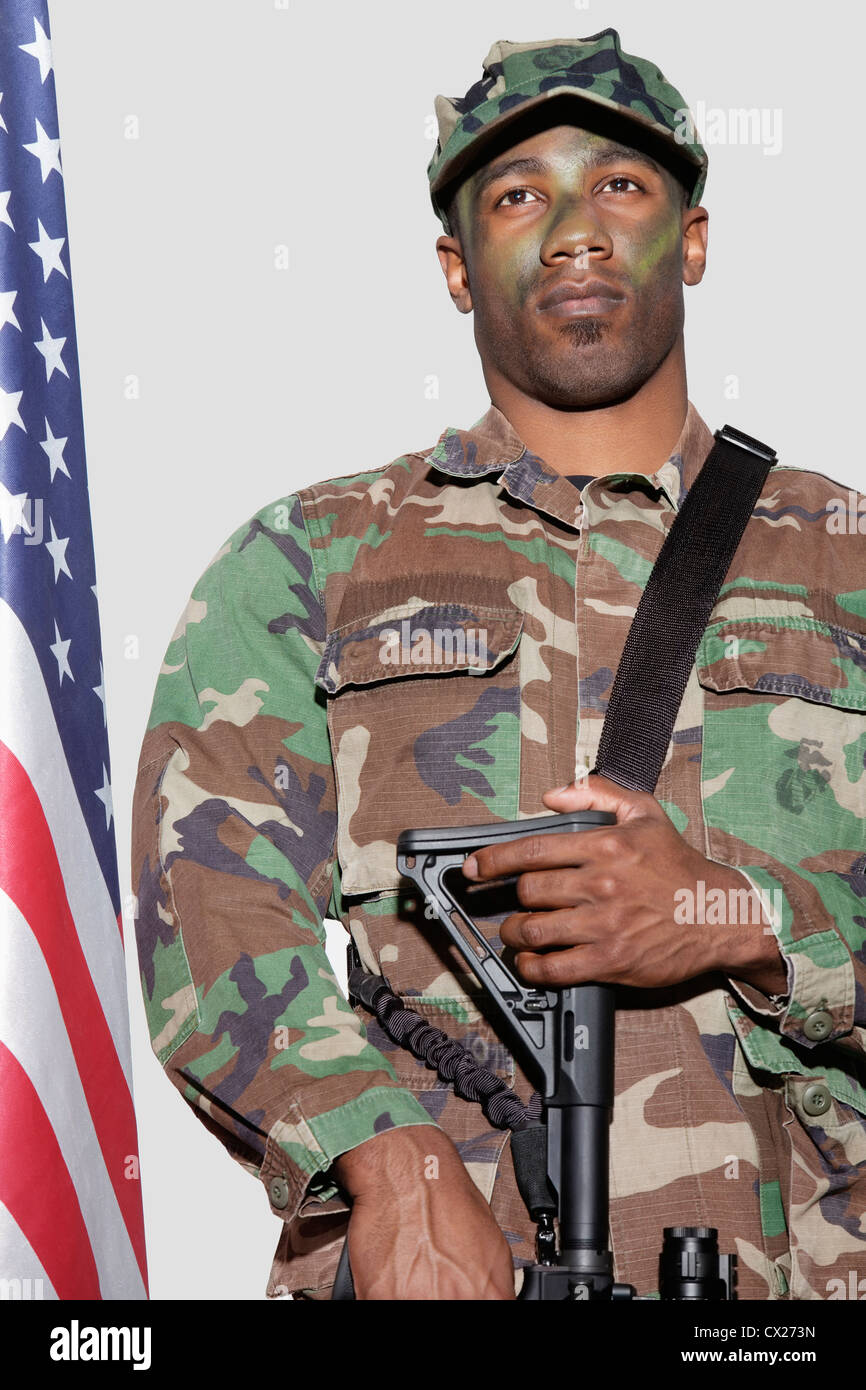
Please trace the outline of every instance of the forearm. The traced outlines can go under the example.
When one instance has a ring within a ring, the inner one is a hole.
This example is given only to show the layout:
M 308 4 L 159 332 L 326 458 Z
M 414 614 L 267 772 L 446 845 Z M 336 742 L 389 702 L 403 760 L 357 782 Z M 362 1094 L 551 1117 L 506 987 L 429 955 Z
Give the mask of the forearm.
M 740 921 L 736 912 L 726 914 L 729 919 L 721 924 L 705 928 L 711 935 L 708 943 L 711 959 L 715 967 L 730 978 L 749 985 L 769 997 L 785 996 L 788 985 L 788 972 L 770 918 L 762 906 L 760 914 L 748 913 L 747 920 Z M 738 870 L 713 863 L 711 888 L 723 891 L 725 903 L 736 903 L 743 900 L 734 895 L 742 893 L 747 882 Z M 753 920 L 756 914 L 761 920 Z
M 748 926 L 732 942 L 728 940 L 722 970 L 728 977 L 751 986 L 770 998 L 786 996 L 788 988 L 788 972 L 774 934 L 766 934 L 765 929 Z
M 505 1300 L 514 1298 L 514 1277 L 510 1249 L 486 1201 L 472 1179 L 451 1140 L 438 1128 L 410 1128 L 387 1132 L 343 1155 L 333 1166 L 341 1184 L 353 1200 L 348 1234 L 350 1259 L 357 1296 L 363 1299 L 410 1300 Z
M 424 1181 L 439 1180 L 444 1166 L 450 1174 L 466 1177 L 466 1170 L 452 1141 L 438 1126 L 424 1127 L 405 1127 L 384 1132 L 341 1155 L 334 1164 L 332 1170 L 343 1188 L 353 1198 L 378 1190 L 384 1193 L 390 1190 L 405 1193 Z

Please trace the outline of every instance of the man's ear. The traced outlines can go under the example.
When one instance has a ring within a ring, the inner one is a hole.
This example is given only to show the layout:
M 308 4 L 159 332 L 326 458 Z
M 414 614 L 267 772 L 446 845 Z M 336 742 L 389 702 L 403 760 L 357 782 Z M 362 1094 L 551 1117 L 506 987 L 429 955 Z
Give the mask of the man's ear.
M 451 298 L 460 312 L 465 314 L 473 311 L 466 264 L 459 239 L 449 235 L 441 235 L 436 242 L 436 251 L 445 276 Z
M 683 283 L 689 285 L 694 285 L 702 280 L 706 266 L 709 211 L 700 205 L 684 211 L 682 228 L 684 245 L 683 254 Z

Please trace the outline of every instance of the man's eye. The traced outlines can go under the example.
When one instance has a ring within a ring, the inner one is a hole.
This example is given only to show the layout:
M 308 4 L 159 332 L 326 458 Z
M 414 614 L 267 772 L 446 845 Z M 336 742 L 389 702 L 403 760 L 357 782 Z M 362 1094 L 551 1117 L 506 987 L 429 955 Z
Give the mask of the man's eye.
M 514 197 L 517 194 L 525 194 L 533 198 L 536 196 L 527 188 L 521 187 L 510 190 L 498 200 L 497 205 L 498 206 L 504 203 L 505 199 Z M 511 205 L 520 206 L 525 205 L 522 201 Z
M 603 187 L 602 191 L 614 184 L 629 184 L 633 187 L 641 190 L 641 185 L 634 180 L 627 176 L 622 175 L 611 177 Z

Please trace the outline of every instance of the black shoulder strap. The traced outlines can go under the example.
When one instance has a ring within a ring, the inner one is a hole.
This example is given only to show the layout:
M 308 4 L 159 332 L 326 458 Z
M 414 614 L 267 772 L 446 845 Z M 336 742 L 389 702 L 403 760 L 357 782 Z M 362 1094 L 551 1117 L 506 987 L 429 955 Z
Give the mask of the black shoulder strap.
M 606 712 L 593 771 L 631 789 L 653 792 L 663 765 L 697 649 L 743 533 L 777 454 L 768 446 L 727 424 L 715 432 L 716 441 L 686 496 L 663 543 L 629 629 Z

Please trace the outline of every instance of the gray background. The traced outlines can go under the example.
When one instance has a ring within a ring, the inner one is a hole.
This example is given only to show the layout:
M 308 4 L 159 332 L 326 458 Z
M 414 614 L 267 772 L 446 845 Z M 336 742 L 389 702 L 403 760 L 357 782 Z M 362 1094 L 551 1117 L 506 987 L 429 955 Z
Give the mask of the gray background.
M 691 10 L 678 1 L 595 3 L 442 0 L 427 6 L 390 0 L 50 0 L 104 649 L 121 888 L 128 905 L 130 800 L 137 758 L 162 654 L 194 582 L 226 537 L 259 507 L 314 480 L 382 464 L 411 449 L 431 447 L 446 424 L 467 426 L 488 407 L 470 322 L 451 305 L 433 245 L 440 229 L 429 204 L 425 171 L 434 145 L 433 96 L 465 92 L 493 40 L 584 36 L 615 26 L 627 51 L 651 57 L 692 107 L 782 109 L 782 152 L 767 156 L 760 145 L 709 144 L 709 269 L 701 286 L 686 291 L 689 395 L 713 429 L 726 420 L 774 444 L 782 458 L 866 491 L 860 424 L 864 292 L 860 262 L 864 199 L 859 153 L 862 78 L 854 69 L 865 31 L 860 8 L 834 0 L 815 7 L 783 0 L 737 0 Z M 280 1229 L 261 1189 L 198 1124 L 150 1054 L 133 950 L 128 951 L 131 1027 L 152 1297 L 160 1298 L 260 1298 Z M 343 971 L 342 942 L 331 928 L 335 965 Z M 277 247 L 287 247 L 288 269 L 276 268 Z M 737 379 L 738 399 L 724 394 L 730 377 Z

